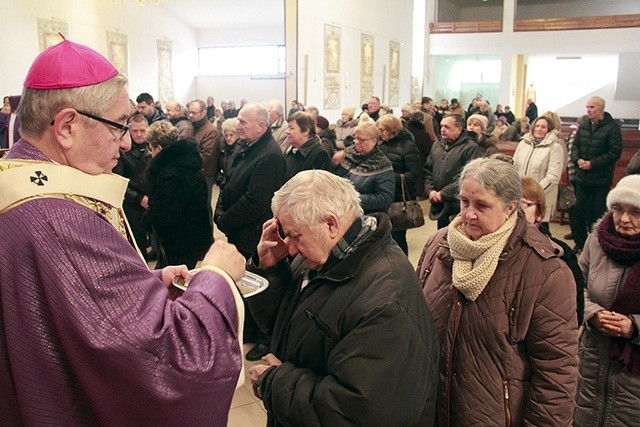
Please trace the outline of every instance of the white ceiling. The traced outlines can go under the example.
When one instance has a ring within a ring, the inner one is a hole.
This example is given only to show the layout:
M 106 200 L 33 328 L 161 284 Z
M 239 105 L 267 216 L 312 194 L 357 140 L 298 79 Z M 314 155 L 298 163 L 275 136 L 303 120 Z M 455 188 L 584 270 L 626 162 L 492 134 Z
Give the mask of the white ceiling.
M 158 6 L 165 9 L 170 13 L 196 29 L 204 30 L 222 28 L 263 27 L 275 26 L 284 24 L 284 0 L 243 0 L 239 1 L 229 0 L 160 0 Z

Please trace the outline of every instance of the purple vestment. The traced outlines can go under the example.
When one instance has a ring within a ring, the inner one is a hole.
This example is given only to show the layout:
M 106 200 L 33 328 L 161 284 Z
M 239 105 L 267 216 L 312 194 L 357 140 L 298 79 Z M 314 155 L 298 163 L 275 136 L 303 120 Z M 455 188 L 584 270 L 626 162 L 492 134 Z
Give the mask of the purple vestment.
M 135 250 L 117 230 L 100 215 L 81 205 L 65 199 L 41 198 L 21 204 L 0 215 L 0 425 L 81 425 L 226 426 L 229 408 L 243 361 L 237 336 L 238 314 L 231 290 L 222 277 L 212 272 L 204 271 L 195 275 L 188 290 L 174 302 L 170 300 L 157 272 L 150 272 Z M 22 140 L 13 146 L 9 158 L 47 160 L 38 150 Z

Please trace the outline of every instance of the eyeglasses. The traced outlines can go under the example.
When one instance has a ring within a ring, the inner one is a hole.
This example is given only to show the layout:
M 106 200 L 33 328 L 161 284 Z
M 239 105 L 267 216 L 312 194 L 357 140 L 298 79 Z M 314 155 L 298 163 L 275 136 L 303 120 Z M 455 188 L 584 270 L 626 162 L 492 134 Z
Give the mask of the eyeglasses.
M 364 142 L 373 140 L 377 140 L 378 139 L 374 137 L 370 138 L 362 138 L 356 137 L 355 140 L 355 142 L 363 143 Z
M 195 116 L 200 114 L 206 110 L 201 110 L 203 111 L 188 111 L 188 115 L 192 116 L 191 115 Z
M 76 110 L 79 114 L 90 118 L 103 123 L 120 130 L 121 134 L 117 136 L 111 133 L 114 138 L 119 140 L 124 138 L 130 127 L 128 123 L 122 124 L 91 114 L 80 110 Z M 50 123 L 51 126 L 53 126 L 55 122 L 53 119 Z
M 108 120 L 103 118 L 80 110 L 76 110 L 79 114 L 90 118 L 103 123 L 120 130 L 121 134 L 118 136 L 111 133 L 113 137 L 119 140 L 124 138 L 126 134 L 129 130 L 129 126 L 128 121 L 126 124 L 122 124 Z M 53 126 L 56 120 L 52 120 L 49 124 Z
M 614 205 L 611 207 L 611 211 L 615 214 L 619 216 L 622 216 L 625 212 L 630 217 L 634 219 L 640 219 L 640 209 L 634 207 L 626 209 L 619 205 Z

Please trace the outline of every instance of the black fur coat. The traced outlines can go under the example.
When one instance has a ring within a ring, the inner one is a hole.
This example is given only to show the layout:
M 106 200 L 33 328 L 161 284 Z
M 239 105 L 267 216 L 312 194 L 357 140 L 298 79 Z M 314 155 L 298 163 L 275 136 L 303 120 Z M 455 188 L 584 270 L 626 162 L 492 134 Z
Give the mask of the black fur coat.
M 185 263 L 190 266 L 203 257 L 212 242 L 212 229 L 207 206 L 207 187 L 202 171 L 202 162 L 196 141 L 190 138 L 175 142 L 165 148 L 151 161 L 148 172 L 149 200 L 148 219 L 156 231 L 158 239 L 165 251 L 169 265 Z

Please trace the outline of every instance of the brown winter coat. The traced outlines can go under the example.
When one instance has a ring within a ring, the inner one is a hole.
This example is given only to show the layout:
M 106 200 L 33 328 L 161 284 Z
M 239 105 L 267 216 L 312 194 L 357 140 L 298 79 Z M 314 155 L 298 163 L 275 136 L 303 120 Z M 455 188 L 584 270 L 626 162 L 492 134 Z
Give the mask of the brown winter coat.
M 578 335 L 575 326 L 576 294 L 575 284 L 571 271 L 557 255 L 549 239 L 527 223 L 519 211 L 519 218 L 491 280 L 474 303 L 452 287 L 452 260 L 447 243 L 447 228 L 440 230 L 426 243 L 418 269 L 426 301 L 433 314 L 441 345 L 440 372 L 440 387 L 438 399 L 438 424 L 442 426 L 516 426 L 523 425 L 548 426 L 570 426 L 573 412 L 573 399 L 576 392 Z

